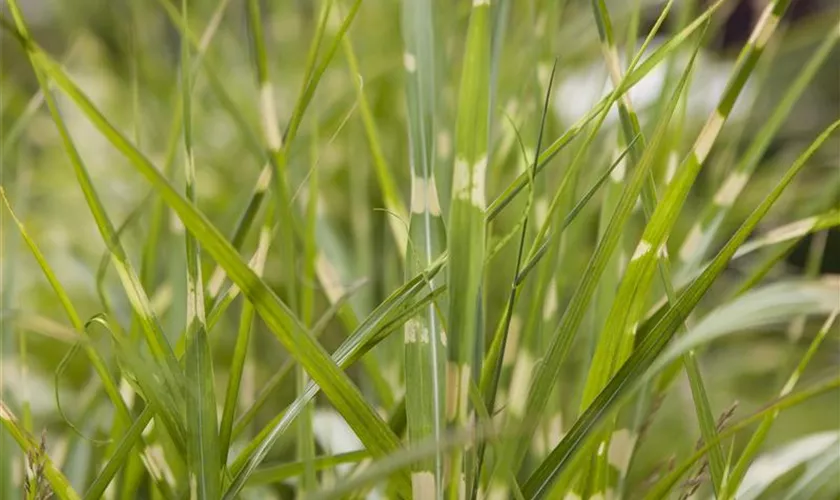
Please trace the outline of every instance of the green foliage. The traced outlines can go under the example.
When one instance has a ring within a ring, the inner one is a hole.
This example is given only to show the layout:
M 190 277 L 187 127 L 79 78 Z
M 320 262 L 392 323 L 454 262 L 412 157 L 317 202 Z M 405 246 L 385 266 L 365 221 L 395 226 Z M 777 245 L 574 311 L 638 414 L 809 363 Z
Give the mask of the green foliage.
M 714 53 L 732 2 L 577 2 L 321 0 L 317 2 L 203 1 L 28 3 L 12 0 L 0 15 L 3 106 L 0 116 L 0 285 L 0 497 L 79 499 L 363 498 L 374 491 L 386 498 L 663 498 L 699 494 L 725 498 L 828 498 L 840 493 L 828 477 L 836 473 L 837 358 L 838 276 L 819 273 L 828 235 L 840 225 L 838 207 L 836 94 L 829 70 L 840 35 L 834 12 L 786 23 L 789 0 L 773 0 L 748 27 L 739 54 Z M 812 236 L 804 271 L 785 264 L 785 255 Z

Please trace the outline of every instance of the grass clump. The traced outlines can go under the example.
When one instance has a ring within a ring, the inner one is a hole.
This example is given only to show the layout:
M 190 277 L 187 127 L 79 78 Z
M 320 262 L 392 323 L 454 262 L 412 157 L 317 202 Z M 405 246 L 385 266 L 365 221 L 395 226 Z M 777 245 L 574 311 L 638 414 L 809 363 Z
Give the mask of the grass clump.
M 39 13 L 56 21 L 54 30 L 19 0 L 9 0 L 2 13 L 2 251 L 2 360 L 0 498 L 64 499 L 436 498 L 831 498 L 837 495 L 837 361 L 834 357 L 840 283 L 830 257 L 837 224 L 837 96 L 826 89 L 840 31 L 829 15 L 792 16 L 790 0 L 771 0 L 744 27 L 743 44 L 732 54 L 714 48 L 730 28 L 735 0 L 711 2 L 467 2 L 326 0 L 299 4 L 216 1 L 78 3 L 78 11 L 54 5 Z M 806 249 L 807 263 L 798 270 L 789 256 L 796 246 Z M 55 56 L 57 44 L 74 46 L 69 55 Z M 596 82 L 575 91 L 572 81 Z

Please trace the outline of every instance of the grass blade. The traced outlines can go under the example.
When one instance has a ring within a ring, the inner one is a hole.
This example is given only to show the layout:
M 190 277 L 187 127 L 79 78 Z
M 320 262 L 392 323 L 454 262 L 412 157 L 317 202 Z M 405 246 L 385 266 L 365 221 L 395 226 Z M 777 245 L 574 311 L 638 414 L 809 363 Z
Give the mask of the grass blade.
M 441 255 L 446 246 L 446 238 L 435 176 L 436 98 L 434 30 L 432 2 L 428 0 L 403 0 L 402 5 L 402 20 L 404 44 L 404 61 L 411 176 L 411 211 L 409 221 L 409 240 L 405 250 L 406 276 L 410 278 L 430 265 Z M 444 328 L 436 303 L 431 303 L 420 314 L 406 322 L 404 338 L 405 359 L 406 409 L 409 443 L 414 444 L 430 439 L 440 442 L 445 428 L 444 411 L 447 389 L 444 385 L 446 348 Z M 417 463 L 412 472 L 412 489 L 415 498 L 441 498 L 443 490 L 443 456 L 437 453 L 432 460 Z M 428 285 L 431 290 L 435 288 L 435 281 L 431 278 Z
M 447 394 L 446 417 L 450 425 L 463 428 L 468 422 L 468 389 L 470 380 L 480 373 L 480 365 L 474 366 L 476 347 L 481 340 L 482 280 L 486 240 L 484 217 L 486 206 L 485 180 L 488 161 L 490 82 L 491 17 L 490 0 L 479 0 L 472 3 L 459 92 L 455 137 L 455 161 L 453 173 L 451 206 L 448 227 L 448 238 L 450 262 L 448 278 L 449 293 L 448 338 Z M 456 450 L 452 458 L 449 480 L 449 498 L 464 498 L 466 493 L 463 458 L 460 450 Z
M 190 497 L 202 500 L 214 500 L 220 496 L 219 439 L 216 415 L 217 415 L 211 348 L 208 342 L 205 313 L 204 286 L 202 278 L 200 248 L 194 236 L 189 232 L 185 235 L 187 272 L 187 299 L 185 372 L 187 384 L 185 389 L 189 476 Z M 186 35 L 181 35 L 181 79 L 183 110 L 183 139 L 185 158 L 185 197 L 188 202 L 196 204 L 196 171 L 192 139 L 192 97 L 190 45 Z M 188 26 L 188 13 L 187 0 L 182 0 L 181 6 L 184 25 Z

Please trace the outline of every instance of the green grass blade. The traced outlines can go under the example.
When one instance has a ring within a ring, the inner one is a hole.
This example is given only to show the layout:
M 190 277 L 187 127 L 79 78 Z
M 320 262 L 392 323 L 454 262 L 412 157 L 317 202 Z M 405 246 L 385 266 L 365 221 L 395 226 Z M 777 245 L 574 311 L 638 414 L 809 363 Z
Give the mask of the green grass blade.
M 393 312 L 398 311 L 405 306 L 406 301 L 425 287 L 427 282 L 441 270 L 442 264 L 439 260 L 428 274 L 419 276 L 409 281 L 376 308 L 351 336 L 333 353 L 332 357 L 338 366 L 345 369 L 358 359 L 366 351 L 365 347 L 371 340 L 377 338 L 378 328 L 384 324 Z M 310 382 L 303 394 L 299 397 L 282 413 L 278 415 L 246 446 L 229 467 L 236 478 L 229 490 L 229 494 L 234 495 L 246 483 L 247 479 L 271 448 L 279 436 L 286 430 L 302 409 L 315 395 L 317 391 L 324 389 Z M 401 325 L 417 311 L 411 311 L 396 327 Z
M 262 28 L 262 15 L 259 0 L 249 0 L 247 4 L 248 10 L 248 26 L 255 56 L 257 83 L 259 87 L 263 138 L 275 170 L 274 174 L 276 211 L 280 225 L 290 231 L 282 239 L 278 249 L 281 259 L 292 270 L 297 269 L 297 254 L 295 246 L 295 228 L 296 221 L 293 213 L 294 207 L 291 196 L 286 163 L 288 142 L 294 137 L 296 130 L 294 119 L 290 125 L 290 132 L 285 145 L 280 132 L 272 83 L 269 78 L 266 49 Z M 287 300 L 292 312 L 299 312 L 298 278 L 294 272 L 289 272 L 284 281 Z
M 769 230 L 762 235 L 751 240 L 739 248 L 734 258 L 739 258 L 748 255 L 753 252 L 764 247 L 800 238 L 808 234 L 832 228 L 840 225 L 840 209 L 835 209 L 819 215 L 809 217 L 781 226 Z
M 64 288 L 58 280 L 52 268 L 47 262 L 44 256 L 34 241 L 29 235 L 22 222 L 18 219 L 6 197 L 4 188 L 0 185 L 0 195 L 10 215 L 17 226 L 23 239 L 38 263 L 51 286 L 75 330 L 81 334 L 85 333 L 84 325 Z M 116 416 L 127 425 L 130 421 L 129 413 L 116 384 L 105 362 L 96 350 L 88 342 L 83 342 L 82 345 L 103 385 L 106 394 L 116 409 Z
M 449 433 L 441 442 L 427 441 L 417 446 L 402 450 L 385 459 L 374 462 L 364 469 L 347 480 L 342 482 L 331 489 L 317 492 L 311 496 L 312 500 L 324 500 L 336 498 L 345 498 L 354 492 L 366 486 L 373 486 L 402 468 L 431 457 L 438 453 L 448 451 L 452 449 L 474 443 L 478 437 L 475 431 L 469 432 L 463 431 L 459 433 Z
M 627 357 L 632 346 L 632 338 L 619 338 L 620 330 L 611 327 L 609 314 L 604 327 L 604 334 L 600 337 L 594 354 L 581 405 L 585 408 L 614 372 Z M 707 441 L 713 440 L 716 430 L 715 421 L 696 359 L 693 352 L 689 352 L 684 359 L 686 369 L 703 438 Z M 604 0 L 591 0 L 605 59 L 613 86 L 621 86 L 622 73 L 611 20 Z M 635 147 L 631 148 L 631 164 L 637 164 L 646 145 L 640 127 L 639 121 L 627 94 L 616 103 L 625 141 L 630 141 L 632 137 L 641 137 Z M 628 472 L 622 469 L 630 464 L 608 464 L 608 454 L 598 453 L 594 458 L 596 464 L 589 476 L 598 478 L 587 485 L 595 495 L 610 488 L 606 474 L 597 474 L 611 467 L 618 468 L 619 482 Z M 656 257 L 664 287 L 670 301 L 675 300 L 668 256 L 667 252 L 659 252 Z M 653 175 L 649 174 L 642 191 L 642 204 L 646 218 L 650 218 L 657 204 Z M 716 491 L 722 485 L 725 465 L 721 448 L 713 448 L 711 455 L 711 470 Z M 650 40 L 669 11 L 673 2 L 668 2 L 658 20 L 648 36 Z M 622 310 L 630 307 L 621 295 L 616 295 L 612 307 Z M 609 449 L 611 436 L 607 435 L 601 445 L 605 449 Z M 643 292 L 636 299 L 642 301 L 644 296 Z
M 613 336 L 601 351 L 608 353 L 611 358 L 621 360 L 626 357 L 633 344 L 633 339 L 646 302 L 646 297 L 651 285 L 656 266 L 667 253 L 666 242 L 690 188 L 758 60 L 780 17 L 790 2 L 782 0 L 767 6 L 765 16 L 755 28 L 753 37 L 745 46 L 717 108 L 701 131 L 690 154 L 678 169 L 676 175 L 653 212 L 628 266 L 603 330 Z M 715 423 L 708 404 L 696 364 L 689 353 L 687 367 L 704 437 L 708 442 L 713 438 Z M 710 460 L 714 485 L 718 491 L 724 479 L 724 461 L 722 449 L 714 448 Z M 583 405 L 588 405 L 594 391 L 590 392 Z M 601 377 L 602 383 L 595 384 L 595 390 L 604 384 L 606 377 Z M 596 352 L 596 366 L 600 358 Z
M 245 301 L 242 307 L 236 341 L 234 348 L 226 394 L 219 431 L 220 451 L 219 456 L 222 464 L 226 464 L 233 432 L 233 426 L 236 408 L 239 401 L 240 387 L 248 353 L 255 313 L 253 307 L 249 302 Z
M 675 50 L 688 41 L 697 31 L 701 29 L 726 0 L 718 0 L 692 22 L 651 53 L 649 57 L 637 65 L 630 65 L 634 68 L 627 72 L 619 86 L 593 106 L 591 110 L 544 150 L 539 159 L 537 173 L 541 172 L 555 156 L 577 136 L 592 121 L 619 99 L 667 57 L 673 54 Z M 525 188 L 528 182 L 528 172 L 523 172 L 492 202 L 488 205 L 487 212 L 488 218 L 493 218 L 505 207 L 510 203 L 521 190 Z
M 275 484 L 294 477 L 299 476 L 304 473 L 305 469 L 309 465 L 317 470 L 322 470 L 349 463 L 359 463 L 370 457 L 365 451 L 356 451 L 336 455 L 326 456 L 319 456 L 313 459 L 311 464 L 299 462 L 284 463 L 275 465 L 266 465 L 258 469 L 251 477 L 247 486 L 253 486 L 263 484 Z
M 410 278 L 430 265 L 441 255 L 446 246 L 446 238 L 435 176 L 436 100 L 434 26 L 432 3 L 428 0 L 404 0 L 402 4 L 402 17 L 404 52 L 403 57 L 408 117 L 408 131 L 410 151 L 411 191 L 408 245 L 405 250 L 406 276 Z M 441 440 L 445 428 L 444 411 L 447 389 L 444 385 L 446 349 L 446 335 L 436 304 L 432 303 L 422 312 L 406 323 L 404 337 L 405 360 L 406 408 L 409 443 L 414 444 L 430 439 Z M 412 471 L 412 489 L 415 498 L 441 498 L 444 486 L 443 457 L 439 454 L 429 461 L 419 462 Z M 435 281 L 430 279 L 429 288 L 435 289 Z
M 141 414 L 124 433 L 123 437 L 99 473 L 94 479 L 85 494 L 85 500 L 94 500 L 102 498 L 106 490 L 119 470 L 129 459 L 129 455 L 144 431 L 150 423 L 154 414 L 151 406 L 147 406 Z M 143 458 L 146 464 L 155 464 L 156 455 L 150 454 L 148 447 Z M 149 471 L 161 471 L 161 467 L 151 467 Z
M 285 362 L 272 376 L 265 384 L 256 396 L 252 404 L 239 416 L 234 424 L 232 435 L 234 438 L 240 436 L 254 419 L 257 413 L 269 400 L 270 396 L 279 388 L 294 366 L 294 361 L 290 359 Z M 349 291 L 347 296 L 343 297 L 337 304 L 332 305 L 330 309 L 323 314 L 321 318 L 312 328 L 311 335 L 315 338 L 319 338 L 325 331 L 329 323 L 334 317 L 339 309 L 346 301 L 352 293 L 363 285 L 358 283 L 354 288 Z
M 474 366 L 476 349 L 481 340 L 482 280 L 486 239 L 484 217 L 486 206 L 485 179 L 489 156 L 488 144 L 489 132 L 491 20 L 490 0 L 474 1 L 471 10 L 460 85 L 455 133 L 455 159 L 452 184 L 452 194 L 448 228 L 448 240 L 450 264 L 448 270 L 449 303 L 447 344 L 449 360 L 446 371 L 446 417 L 451 426 L 464 427 L 468 420 L 468 389 L 470 380 L 479 372 L 481 366 Z M 462 450 L 457 450 L 452 457 L 449 480 L 450 498 L 464 498 L 466 488 Z
M 200 248 L 194 236 L 189 232 L 185 235 L 187 272 L 187 298 L 185 375 L 186 379 L 185 398 L 186 402 L 187 448 L 190 496 L 202 500 L 214 500 L 220 496 L 219 441 L 212 355 L 207 335 L 204 294 L 204 284 L 202 279 Z M 196 205 L 196 173 L 192 129 L 192 94 L 190 45 L 185 34 L 181 35 L 181 84 L 183 108 L 183 137 L 185 164 L 185 197 L 188 202 Z M 182 0 L 181 7 L 184 26 L 188 25 L 188 13 L 187 0 Z
M 313 120 L 310 144 L 310 160 L 311 166 L 308 187 L 308 198 L 306 206 L 306 222 L 304 244 L 304 268 L 303 279 L 306 284 L 315 281 L 317 254 L 317 243 L 316 230 L 318 215 L 319 187 L 318 154 L 318 129 L 317 120 Z M 304 496 L 316 486 L 316 481 L 314 463 L 315 451 L 315 441 L 313 433 L 313 424 L 314 404 L 309 404 L 304 409 L 298 423 L 297 448 L 297 458 L 306 466 L 299 485 L 300 496 Z M 315 293 L 313 287 L 305 287 L 302 292 L 301 303 L 301 318 L 304 324 L 311 328 L 313 323 Z M 304 371 L 299 366 L 296 375 L 296 395 L 300 396 L 304 391 L 309 380 Z M 314 336 L 314 331 L 310 333 Z
M 98 499 L 126 458 L 134 445 L 141 437 L 141 433 L 149 423 L 154 415 L 148 406 L 127 431 L 124 437 L 119 443 L 111 458 L 99 474 L 86 495 L 86 499 Z M 271 387 L 279 384 L 292 369 L 292 362 L 288 361 L 278 372 L 279 376 L 272 379 L 258 397 L 254 404 L 240 416 L 235 425 L 232 436 L 241 435 L 248 423 L 252 421 L 257 411 L 271 394 Z M 157 470 L 165 470 L 164 464 L 160 463 L 159 455 L 145 449 L 144 463 L 157 464 Z M 314 328 L 313 337 L 317 335 L 324 330 L 328 321 L 334 314 L 336 308 L 334 304 L 332 313 L 328 312 L 323 320 Z M 250 264 L 255 267 L 261 260 L 259 250 Z M 267 246 L 268 238 L 262 238 Z
M 487 363 L 482 371 L 482 375 L 479 381 L 483 390 L 481 395 L 488 414 L 494 414 L 496 410 L 496 404 L 499 381 L 501 377 L 504 355 L 506 351 L 517 298 L 519 294 L 519 278 L 522 272 L 523 255 L 528 227 L 530 208 L 533 202 L 534 194 L 534 178 L 536 174 L 537 161 L 542 145 L 543 135 L 546 125 L 546 121 L 557 65 L 555 60 L 549 79 L 541 119 L 536 148 L 533 156 L 534 161 L 530 169 L 531 173 L 529 195 L 520 230 L 520 237 L 517 251 L 516 264 L 505 309 L 491 344 L 491 349 L 487 357 Z M 471 489 L 471 498 L 475 498 L 477 491 L 484 461 L 485 443 L 481 442 L 478 446 L 475 471 Z

